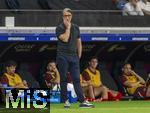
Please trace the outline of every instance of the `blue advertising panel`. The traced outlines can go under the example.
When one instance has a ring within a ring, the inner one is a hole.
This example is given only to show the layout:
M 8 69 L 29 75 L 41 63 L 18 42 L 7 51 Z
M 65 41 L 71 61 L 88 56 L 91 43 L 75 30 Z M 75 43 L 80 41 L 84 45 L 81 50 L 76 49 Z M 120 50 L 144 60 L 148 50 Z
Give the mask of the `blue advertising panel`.
M 83 42 L 92 42 L 107 41 L 111 42 L 112 41 L 122 42 L 124 41 L 128 42 L 129 41 L 150 41 L 150 34 L 81 34 L 81 38 Z M 49 41 L 52 42 L 57 41 L 56 35 L 54 33 L 48 34 L 30 34 L 16 33 L 18 34 L 14 33 L 9 33 L 11 34 L 5 33 L 1 33 L 0 36 L 0 41 L 28 41 L 26 42 L 31 41 L 31 42 L 34 41 L 40 41 L 38 42 L 47 41 L 45 42 Z

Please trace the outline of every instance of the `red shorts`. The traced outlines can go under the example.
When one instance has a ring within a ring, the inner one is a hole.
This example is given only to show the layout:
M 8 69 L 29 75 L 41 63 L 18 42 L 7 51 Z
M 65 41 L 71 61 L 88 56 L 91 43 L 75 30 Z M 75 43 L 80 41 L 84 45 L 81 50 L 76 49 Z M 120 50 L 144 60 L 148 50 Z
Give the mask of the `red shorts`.
M 108 100 L 120 100 L 122 97 L 122 93 L 118 92 L 116 96 L 113 95 L 112 92 L 109 91 L 108 94 Z

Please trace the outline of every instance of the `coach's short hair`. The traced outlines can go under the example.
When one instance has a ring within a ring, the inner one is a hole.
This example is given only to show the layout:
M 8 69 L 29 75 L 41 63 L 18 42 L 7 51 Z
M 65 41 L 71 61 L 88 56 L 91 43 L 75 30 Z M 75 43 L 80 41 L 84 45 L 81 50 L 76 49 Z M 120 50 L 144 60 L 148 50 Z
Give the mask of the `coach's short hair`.
M 62 12 L 63 15 L 65 11 L 71 13 L 72 15 L 72 10 L 69 8 L 64 8 Z

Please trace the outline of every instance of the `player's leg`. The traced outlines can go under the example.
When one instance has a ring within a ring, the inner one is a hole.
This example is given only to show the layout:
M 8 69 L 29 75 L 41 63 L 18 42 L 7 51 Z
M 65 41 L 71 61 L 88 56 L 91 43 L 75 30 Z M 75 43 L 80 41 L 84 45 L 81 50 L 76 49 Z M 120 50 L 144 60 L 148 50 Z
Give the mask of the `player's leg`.
M 91 85 L 86 86 L 82 87 L 84 96 L 85 96 L 85 98 L 89 99 L 91 101 L 95 99 L 93 88 Z
M 95 99 L 93 87 L 94 86 L 90 85 L 88 87 L 88 92 L 89 98 L 94 99 Z
M 109 99 L 108 98 L 108 90 L 105 86 L 101 86 L 99 87 L 95 87 L 94 90 L 94 94 L 96 98 L 98 96 L 101 95 L 101 98 L 105 100 Z
M 147 88 L 146 95 L 146 97 L 150 97 L 150 84 Z
M 142 87 L 138 87 L 134 93 L 134 97 L 139 98 L 144 98 L 146 95 L 147 88 L 144 86 L 140 86 Z
M 88 96 L 88 86 L 83 86 L 85 87 L 82 87 L 84 97 L 87 98 L 88 98 L 89 94 Z

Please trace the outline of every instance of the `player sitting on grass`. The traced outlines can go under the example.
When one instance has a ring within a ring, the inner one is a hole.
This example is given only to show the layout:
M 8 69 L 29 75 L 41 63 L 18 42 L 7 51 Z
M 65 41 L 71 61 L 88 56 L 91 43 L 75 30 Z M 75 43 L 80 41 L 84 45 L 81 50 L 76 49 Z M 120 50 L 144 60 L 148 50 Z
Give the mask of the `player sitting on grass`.
M 56 64 L 54 60 L 52 60 L 48 62 L 47 66 L 47 70 L 45 74 L 42 76 L 44 76 L 47 87 L 54 91 L 60 90 L 60 75 L 56 66 Z M 76 95 L 73 84 L 70 82 L 68 83 L 67 84 L 67 91 L 71 91 L 71 95 L 74 97 L 76 97 Z M 68 76 L 70 76 L 69 74 Z
M 141 97 L 141 98 L 146 97 L 150 97 L 150 86 L 148 83 L 147 86 L 145 80 L 132 70 L 131 64 L 127 63 L 125 64 L 124 65 L 122 69 L 123 73 L 122 78 L 123 83 L 127 90 L 127 91 L 129 94 L 134 96 L 138 98 Z
M 121 99 L 122 95 L 120 92 L 115 91 L 111 90 L 104 85 L 103 84 L 101 80 L 101 76 L 100 71 L 96 69 L 98 64 L 98 59 L 96 57 L 92 57 L 90 61 L 89 60 L 89 64 L 88 68 L 85 69 L 82 74 L 81 85 L 83 89 L 85 97 L 90 99 L 91 101 L 96 99 L 96 98 L 100 96 L 100 98 L 95 101 L 110 100 L 117 100 Z
M 10 60 L 6 62 L 5 65 L 5 71 L 0 80 L 1 80 L 1 84 L 4 85 L 5 85 L 5 87 L 19 88 L 23 88 L 27 89 L 28 87 L 27 83 L 24 79 L 23 81 L 20 76 L 14 71 L 16 71 L 16 67 L 17 65 L 15 61 Z

